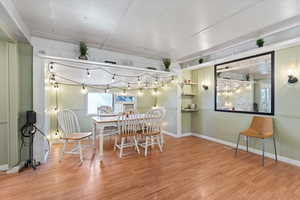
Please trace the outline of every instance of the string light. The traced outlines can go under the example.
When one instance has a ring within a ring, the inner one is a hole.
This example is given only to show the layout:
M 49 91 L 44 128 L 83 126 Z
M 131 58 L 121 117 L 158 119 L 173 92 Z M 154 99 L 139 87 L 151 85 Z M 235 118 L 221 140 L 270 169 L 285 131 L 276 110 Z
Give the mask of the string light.
M 59 90 L 59 86 L 58 83 L 54 83 L 53 87 L 57 92 Z
M 157 86 L 158 82 L 158 77 L 156 77 L 154 84 L 156 84 Z
M 49 80 L 50 84 L 54 84 L 56 82 L 55 75 L 56 74 L 51 74 L 49 79 L 51 80 Z
M 130 83 L 128 83 L 128 89 L 132 88 L 130 87 Z
M 55 63 L 51 62 L 49 64 L 49 72 L 52 73 L 54 72 L 54 64 Z
M 137 82 L 138 86 L 139 85 L 141 84 L 141 80 L 140 77 L 138 77 Z
M 115 76 L 117 75 L 113 74 L 111 82 L 112 84 L 115 80 Z
M 152 92 L 152 95 L 157 96 L 159 93 L 157 88 L 154 88 Z
M 123 89 L 122 95 L 126 96 L 127 94 L 127 93 L 126 89 Z
M 144 92 L 143 94 L 143 89 L 141 87 L 138 92 L 138 96 L 143 96 Z
M 87 94 L 88 91 L 84 83 L 82 85 L 81 93 L 83 94 Z
M 105 90 L 105 93 L 108 93 L 110 91 L 109 86 L 108 84 Z
M 87 73 L 87 77 L 90 78 L 91 76 L 91 74 L 88 68 L 86 69 Z

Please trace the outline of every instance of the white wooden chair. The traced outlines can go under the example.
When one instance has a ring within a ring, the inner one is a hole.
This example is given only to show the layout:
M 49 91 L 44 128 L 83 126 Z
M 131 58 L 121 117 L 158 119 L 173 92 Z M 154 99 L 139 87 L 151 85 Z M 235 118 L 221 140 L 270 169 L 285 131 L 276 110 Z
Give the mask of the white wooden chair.
M 122 158 L 123 154 L 123 149 L 125 148 L 134 147 L 138 154 L 140 153 L 138 145 L 137 136 L 142 132 L 138 131 L 140 130 L 138 115 L 136 114 L 129 115 L 125 115 L 121 114 L 120 116 L 119 114 L 118 124 L 119 134 L 115 135 L 115 140 L 114 151 L 116 151 L 116 149 L 120 149 L 119 157 Z M 120 139 L 120 143 L 118 143 L 119 141 Z
M 152 109 L 153 116 L 154 114 L 156 118 L 157 116 L 160 120 L 159 121 L 161 127 L 166 115 L 166 109 L 163 107 L 157 107 L 159 108 Z M 163 137 L 164 135 L 162 131 L 161 130 L 160 136 L 161 134 L 161 144 L 164 145 L 164 137 Z
M 87 138 L 91 136 L 93 134 L 90 132 L 81 132 L 77 116 L 76 115 L 72 110 L 63 110 L 57 113 L 57 115 L 58 123 L 63 132 L 63 134 L 60 138 L 64 143 L 61 152 L 60 160 L 62 160 L 65 153 L 66 154 L 79 154 L 80 156 L 80 161 L 83 162 L 83 148 L 82 141 Z M 67 145 L 69 141 L 77 143 L 78 144 L 73 145 L 72 151 L 66 152 Z
M 109 114 L 113 114 L 112 107 L 110 106 L 101 106 L 97 108 L 97 115 L 101 117 L 109 116 Z M 112 136 L 118 133 L 118 126 L 108 126 L 104 128 L 104 136 Z
M 153 146 L 158 145 L 160 152 L 163 152 L 161 140 L 161 120 L 156 111 L 149 111 L 145 116 L 143 120 L 143 124 L 142 135 L 145 139 L 145 141 L 140 143 L 139 145 L 145 149 L 145 156 L 147 156 L 148 151 L 148 147 L 150 146 L 155 147 Z

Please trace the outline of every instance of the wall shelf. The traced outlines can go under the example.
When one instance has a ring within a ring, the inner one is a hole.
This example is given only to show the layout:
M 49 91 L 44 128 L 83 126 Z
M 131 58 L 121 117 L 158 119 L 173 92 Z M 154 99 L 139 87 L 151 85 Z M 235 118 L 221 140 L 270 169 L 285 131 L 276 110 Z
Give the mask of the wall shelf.
M 197 95 L 192 93 L 187 94 L 189 93 L 183 93 L 182 96 L 185 97 L 192 97 Z
M 198 112 L 200 110 L 194 109 L 190 109 L 185 108 L 185 109 L 180 110 L 183 112 Z

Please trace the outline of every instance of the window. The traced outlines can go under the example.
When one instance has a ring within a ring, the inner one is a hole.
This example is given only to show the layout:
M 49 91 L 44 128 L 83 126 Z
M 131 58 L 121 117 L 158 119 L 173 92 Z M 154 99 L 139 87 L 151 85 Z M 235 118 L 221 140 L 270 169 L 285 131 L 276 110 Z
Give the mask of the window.
M 88 93 L 87 97 L 88 101 L 87 99 L 88 114 L 97 114 L 97 108 L 101 106 L 109 106 L 113 107 L 113 94 L 105 93 Z

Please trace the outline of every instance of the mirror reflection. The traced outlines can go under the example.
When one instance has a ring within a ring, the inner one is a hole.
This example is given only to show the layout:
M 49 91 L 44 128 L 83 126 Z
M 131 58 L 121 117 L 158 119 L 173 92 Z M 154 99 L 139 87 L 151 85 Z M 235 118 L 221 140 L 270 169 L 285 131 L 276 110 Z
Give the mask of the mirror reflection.
M 219 111 L 242 112 L 269 114 L 273 114 L 273 52 L 255 56 L 221 64 L 215 66 L 216 94 L 215 110 Z

